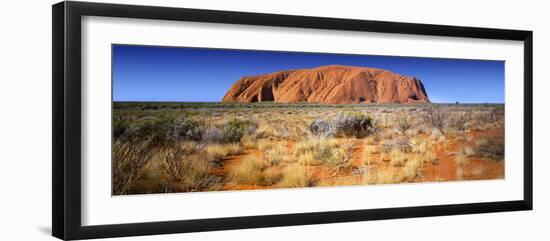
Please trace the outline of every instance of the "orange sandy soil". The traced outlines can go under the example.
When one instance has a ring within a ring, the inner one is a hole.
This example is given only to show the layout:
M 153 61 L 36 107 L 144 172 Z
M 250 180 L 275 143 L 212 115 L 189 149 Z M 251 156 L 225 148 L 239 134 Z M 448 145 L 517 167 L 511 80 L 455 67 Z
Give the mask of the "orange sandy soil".
M 428 163 L 424 163 L 422 175 L 411 182 L 433 182 L 467 180 L 504 179 L 504 161 L 495 160 L 484 158 L 472 158 L 468 157 L 468 163 L 462 169 L 462 178 L 457 175 L 457 166 L 454 160 L 456 153 L 460 150 L 463 145 L 471 145 L 474 143 L 467 143 L 466 138 L 462 138 L 446 136 L 446 140 L 433 146 L 433 150 L 436 154 L 437 160 L 436 164 Z M 328 166 L 318 165 L 306 167 L 311 176 L 316 186 L 322 185 L 331 186 L 361 184 L 363 174 L 359 170 L 365 167 L 363 150 L 364 146 L 364 139 L 356 139 L 354 142 L 354 150 L 352 164 L 350 168 L 343 169 L 333 176 L 334 169 Z M 276 188 L 276 186 L 247 185 L 236 183 L 232 181 L 229 174 L 232 167 L 237 164 L 244 158 L 251 155 L 261 156 L 263 154 L 259 149 L 247 149 L 243 154 L 228 157 L 224 159 L 220 166 L 211 169 L 210 173 L 220 177 L 223 183 L 221 190 L 238 190 L 269 189 Z M 381 160 L 381 154 L 369 154 L 370 169 L 374 171 L 380 169 L 396 169 L 389 162 Z M 495 130 L 485 131 L 469 131 L 464 134 L 473 140 L 477 138 L 483 138 L 499 136 L 503 136 L 504 130 L 501 128 Z M 292 150 L 294 142 L 288 140 L 287 149 Z M 282 163 L 274 167 L 282 170 L 288 164 Z M 430 138 L 425 134 L 421 134 L 420 137 L 425 139 Z M 408 155 L 416 155 L 412 153 Z

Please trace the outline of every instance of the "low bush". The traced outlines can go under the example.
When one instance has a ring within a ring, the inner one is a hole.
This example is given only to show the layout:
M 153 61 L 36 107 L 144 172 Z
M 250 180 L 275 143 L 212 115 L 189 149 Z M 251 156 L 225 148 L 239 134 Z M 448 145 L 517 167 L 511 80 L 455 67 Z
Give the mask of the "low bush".
M 224 141 L 224 134 L 222 130 L 216 127 L 209 127 L 211 128 L 207 128 L 202 135 L 202 141 L 208 143 L 220 143 Z
M 224 141 L 229 143 L 234 142 L 239 142 L 243 136 L 247 134 L 251 134 L 255 131 L 257 127 L 257 123 L 256 123 L 251 120 L 231 119 L 221 127 L 223 133 L 223 137 Z
M 309 126 L 309 131 L 312 136 L 317 137 L 353 137 L 362 138 L 374 132 L 374 126 L 372 117 L 366 115 L 361 113 L 355 112 L 350 112 L 348 113 L 340 114 L 335 117 L 329 121 L 321 119 L 317 119 L 313 120 Z
M 334 128 L 332 124 L 322 119 L 314 119 L 309 126 L 309 130 L 311 134 L 315 137 L 326 137 L 324 138 L 330 137 L 334 135 Z
M 182 119 L 184 120 L 175 121 L 171 127 L 173 129 L 172 132 L 173 138 L 180 140 L 199 141 L 202 139 L 203 134 L 205 130 L 204 126 L 200 122 L 192 120 L 186 119 Z
M 396 127 L 397 131 L 404 135 L 407 134 L 407 130 L 408 132 L 411 128 L 412 126 L 411 119 L 408 115 L 397 119 L 396 123 Z
M 426 109 L 428 113 L 428 119 L 432 126 L 432 127 L 436 128 L 441 131 L 444 129 L 445 125 L 446 118 L 448 117 L 448 110 L 447 110 L 442 107 L 430 104 Z
M 349 113 L 345 114 L 341 114 L 336 116 L 333 121 L 334 128 L 336 136 L 355 137 L 361 138 L 366 136 L 370 133 L 374 131 L 372 117 L 366 115 L 361 113 Z

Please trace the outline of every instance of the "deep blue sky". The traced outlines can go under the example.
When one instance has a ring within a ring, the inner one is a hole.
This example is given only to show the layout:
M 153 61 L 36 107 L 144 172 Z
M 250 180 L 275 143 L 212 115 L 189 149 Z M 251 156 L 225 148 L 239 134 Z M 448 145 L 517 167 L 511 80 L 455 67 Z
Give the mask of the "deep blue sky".
M 113 45 L 113 101 L 219 101 L 235 81 L 244 76 L 262 74 L 288 69 L 309 68 L 334 64 L 382 68 L 396 73 L 421 79 L 432 102 L 491 103 L 504 103 L 504 61 L 466 60 L 381 56 L 330 54 L 239 50 L 210 49 L 198 48 L 141 46 Z

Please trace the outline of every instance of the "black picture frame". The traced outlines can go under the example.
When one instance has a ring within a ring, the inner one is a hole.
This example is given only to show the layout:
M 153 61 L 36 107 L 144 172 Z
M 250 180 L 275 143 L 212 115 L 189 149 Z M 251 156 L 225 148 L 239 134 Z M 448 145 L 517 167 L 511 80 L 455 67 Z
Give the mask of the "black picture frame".
M 52 166 L 53 179 L 52 210 L 52 235 L 61 239 L 80 239 L 206 231 L 330 223 L 450 215 L 526 210 L 532 210 L 533 199 L 532 178 L 532 119 L 533 115 L 532 76 L 533 32 L 529 31 L 420 24 L 283 15 L 160 7 L 82 2 L 69 2 L 59 2 L 52 6 L 53 39 L 52 44 L 53 115 L 52 126 L 53 135 Z M 136 223 L 92 226 L 82 226 L 81 221 L 81 59 L 81 20 L 82 16 L 94 16 L 220 23 L 307 28 L 437 36 L 444 36 L 524 41 L 524 190 L 523 199 L 509 201 L 393 208 L 273 215 L 156 222 L 141 222 L 136 219 Z

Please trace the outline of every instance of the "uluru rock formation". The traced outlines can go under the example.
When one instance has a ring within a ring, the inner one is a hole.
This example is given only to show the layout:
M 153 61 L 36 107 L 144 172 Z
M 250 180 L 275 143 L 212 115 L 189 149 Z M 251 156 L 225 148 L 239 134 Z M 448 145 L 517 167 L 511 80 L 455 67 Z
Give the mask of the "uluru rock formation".
M 364 67 L 329 65 L 315 68 L 290 70 L 261 75 L 244 77 L 235 82 L 223 98 L 223 102 L 252 102 L 271 101 L 285 103 L 306 102 L 340 104 L 363 103 L 407 103 L 430 102 L 422 82 L 417 78 L 403 76 L 383 69 Z

